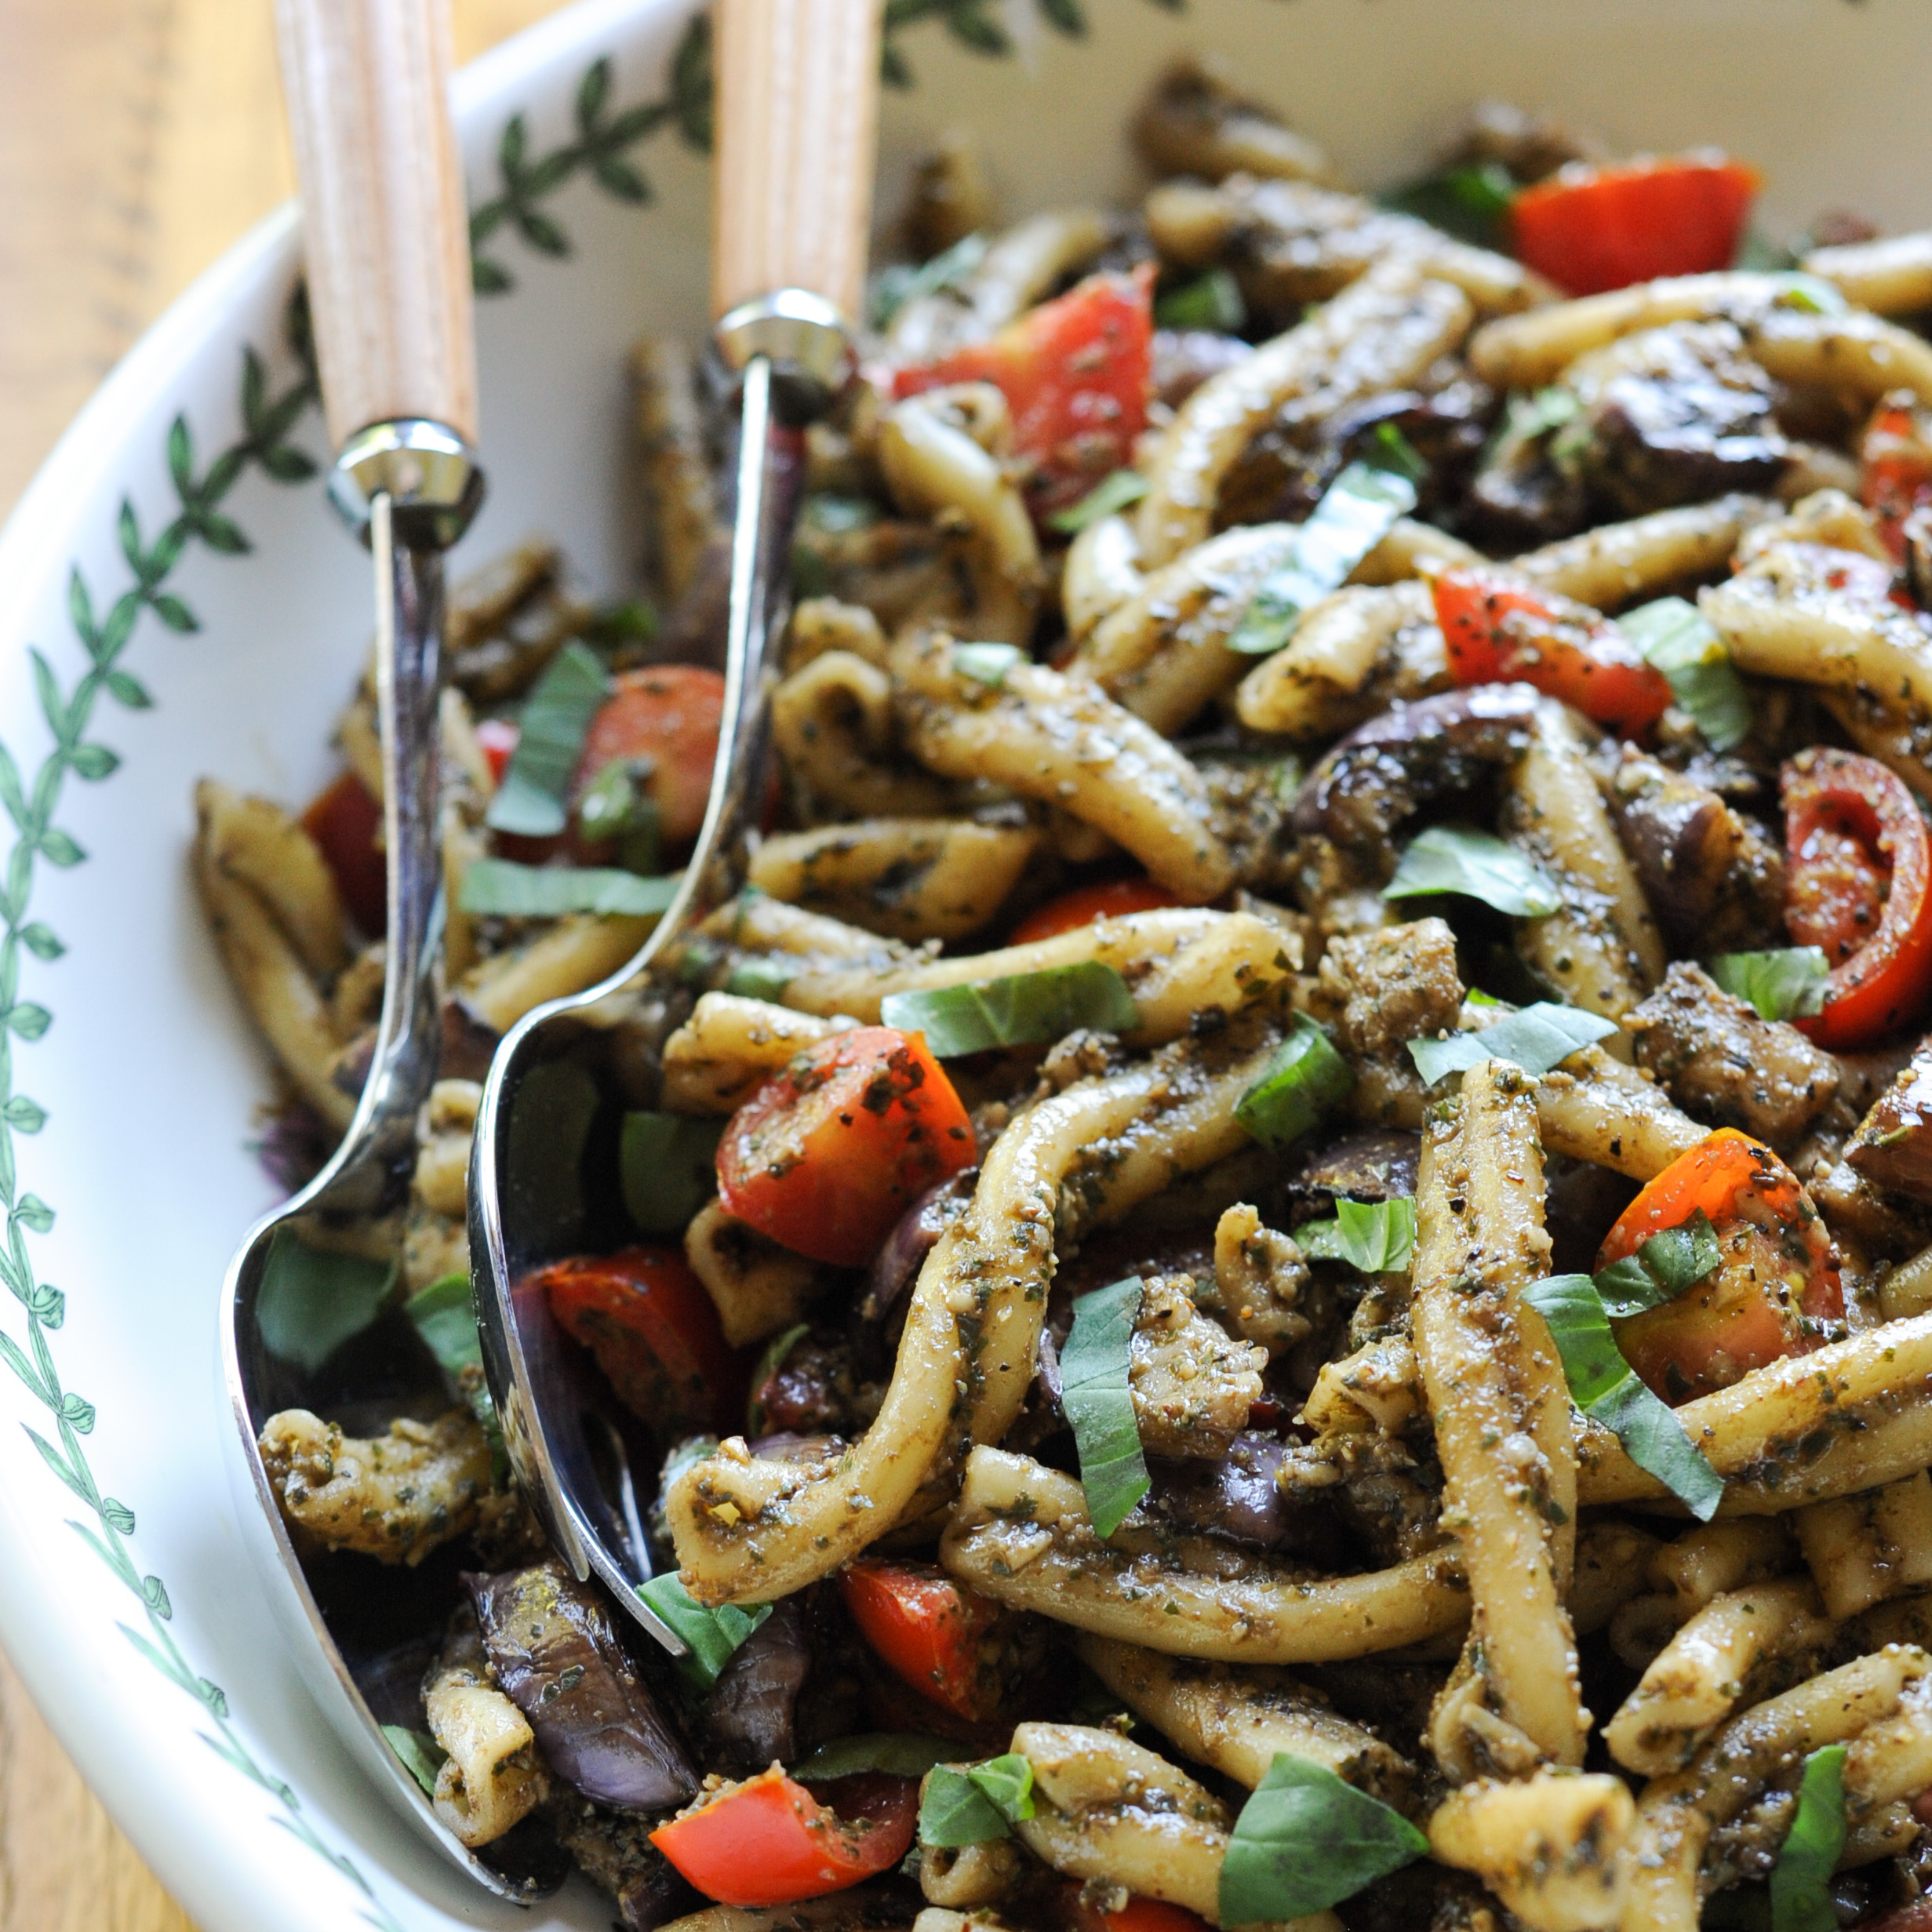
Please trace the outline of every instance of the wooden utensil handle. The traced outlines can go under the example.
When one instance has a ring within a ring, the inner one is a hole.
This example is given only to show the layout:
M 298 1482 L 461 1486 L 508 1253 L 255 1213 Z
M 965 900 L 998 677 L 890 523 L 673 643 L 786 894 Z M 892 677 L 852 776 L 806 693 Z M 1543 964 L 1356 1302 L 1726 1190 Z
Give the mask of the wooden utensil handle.
M 471 272 L 463 179 L 448 103 L 452 40 L 447 0 L 275 0 L 281 67 L 301 195 L 308 288 L 329 436 L 338 450 L 352 434 L 374 422 L 411 417 L 430 417 L 475 442 L 478 419 Z
M 882 0 L 717 0 L 714 10 L 718 153 L 715 178 L 713 315 L 784 287 L 801 288 L 831 300 L 849 320 L 860 314 L 867 253 L 875 153 Z

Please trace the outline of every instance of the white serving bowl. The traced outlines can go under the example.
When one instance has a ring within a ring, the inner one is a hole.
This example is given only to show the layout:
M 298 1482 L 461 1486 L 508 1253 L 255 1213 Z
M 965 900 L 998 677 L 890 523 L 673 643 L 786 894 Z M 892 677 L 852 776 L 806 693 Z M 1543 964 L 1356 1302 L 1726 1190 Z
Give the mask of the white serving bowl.
M 8 1207 L 0 1310 L 0 1635 L 56 1733 L 155 1871 L 206 1932 L 609 1923 L 609 1905 L 580 1883 L 532 1916 L 484 1897 L 389 1812 L 322 1723 L 264 1606 L 223 1475 L 215 1336 L 217 1290 L 232 1246 L 273 1193 L 246 1144 L 266 1072 L 202 928 L 185 866 L 198 775 L 300 801 L 329 770 L 326 737 L 366 649 L 368 566 L 326 511 L 318 482 L 280 481 L 250 459 L 175 555 L 155 542 L 202 490 L 213 458 L 244 443 L 243 358 L 259 349 L 271 399 L 300 379 L 281 327 L 297 268 L 297 224 L 286 210 L 236 247 L 151 330 L 77 420 L 0 537 L 0 797 L 13 841 L 0 900 L 0 1201 Z M 1017 43 L 1009 58 L 987 59 L 931 21 L 898 36 L 918 84 L 887 99 L 882 207 L 922 139 L 962 123 L 983 134 L 1011 213 L 1135 188 L 1122 121 L 1164 58 L 1190 44 L 1218 49 L 1367 185 L 1413 170 L 1474 97 L 1496 93 L 1592 125 L 1625 149 L 1722 143 L 1764 168 L 1773 230 L 1842 204 L 1897 227 L 1932 219 L 1932 121 L 1922 107 L 1932 56 L 1911 0 L 1203 0 L 1179 15 L 1142 0 L 1090 0 L 1084 40 L 1052 30 L 1034 0 L 979 0 Z M 646 326 L 701 326 L 707 174 L 670 115 L 626 151 L 656 191 L 639 208 L 579 173 L 534 205 L 536 240 L 558 224 L 570 252 L 548 256 L 506 220 L 484 248 L 515 285 L 480 302 L 484 451 L 493 493 L 457 568 L 537 532 L 556 537 L 598 591 L 624 588 L 635 546 L 625 478 L 625 349 Z M 522 115 L 533 157 L 574 140 L 580 83 L 600 56 L 613 64 L 603 124 L 637 103 L 665 100 L 689 0 L 588 0 L 477 63 L 459 83 L 459 117 L 475 202 L 500 195 L 503 132 Z M 109 614 L 145 569 L 151 594 L 128 631 Z M 319 457 L 319 423 L 306 409 L 286 435 Z M 110 660 L 91 671 L 84 622 Z

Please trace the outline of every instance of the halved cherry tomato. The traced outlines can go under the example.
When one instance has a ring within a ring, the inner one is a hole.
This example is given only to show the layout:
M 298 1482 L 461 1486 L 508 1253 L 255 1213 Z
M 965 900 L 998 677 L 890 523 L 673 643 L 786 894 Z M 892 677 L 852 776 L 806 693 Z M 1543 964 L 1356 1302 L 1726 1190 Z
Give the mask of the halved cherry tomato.
M 910 1203 L 928 1188 L 975 1161 L 976 1141 L 966 1108 L 921 1035 L 868 1026 L 831 1035 L 804 1049 L 741 1106 L 726 1128 L 716 1154 L 720 1199 L 727 1212 L 797 1253 L 835 1264 L 854 1267 L 870 1261 Z
M 649 766 L 643 783 L 658 810 L 662 837 L 668 844 L 686 843 L 695 837 L 703 821 L 718 746 L 725 682 L 718 672 L 697 666 L 670 664 L 620 673 L 588 728 L 575 778 L 575 791 L 580 794 L 609 763 L 621 759 Z M 587 848 L 579 857 L 595 856 Z
M 1684 1223 L 1701 1209 L 1712 1224 L 1723 1253 L 1718 1268 L 1672 1303 L 1614 1323 L 1619 1347 L 1634 1371 L 1659 1396 L 1674 1405 L 1731 1384 L 1751 1370 L 1822 1344 L 1825 1323 L 1841 1319 L 1844 1312 L 1838 1258 L 1825 1227 L 1795 1177 L 1771 1149 L 1735 1129 L 1724 1128 L 1687 1151 L 1646 1185 L 1614 1225 L 1597 1257 L 1599 1270 L 1633 1253 L 1651 1235 Z
M 1447 571 L 1435 580 L 1432 595 L 1453 675 L 1460 686 L 1515 681 L 1526 682 L 1627 737 L 1638 737 L 1654 725 L 1673 698 L 1670 685 L 1610 621 L 1590 608 L 1550 592 L 1533 590 L 1504 572 L 1472 567 Z
M 1888 395 L 1876 408 L 1867 427 L 1860 449 L 1862 471 L 1861 500 L 1877 520 L 1881 534 L 1894 557 L 1902 560 L 1906 551 L 1903 525 L 1915 510 L 1932 504 L 1932 423 L 1911 391 Z
M 621 1400 L 664 1442 L 706 1430 L 728 1434 L 741 1426 L 747 1369 L 741 1355 L 726 1344 L 715 1305 L 678 1249 L 661 1246 L 640 1246 L 604 1257 L 574 1257 L 544 1268 L 518 1290 L 545 1293 L 553 1316 L 572 1337 L 590 1350 Z
M 1108 474 L 1130 464 L 1134 442 L 1145 426 L 1152 366 L 1152 266 L 1127 273 L 1108 272 L 1090 277 L 1062 297 L 1037 306 L 987 342 L 968 345 L 932 364 L 899 370 L 893 391 L 901 398 L 935 387 L 969 381 L 991 381 L 1003 392 L 1012 414 L 1012 453 L 1030 465 L 1027 498 L 1037 518 L 1076 503 Z
M 1832 963 L 1820 1013 L 1792 1022 L 1821 1045 L 1835 1051 L 1868 1046 L 1923 1014 L 1932 1000 L 1932 835 L 1911 791 L 1890 769 L 1871 757 L 1832 748 L 1813 748 L 1787 762 L 1780 777 L 1787 839 L 1786 923 L 1794 941 L 1824 946 Z
M 917 1818 L 918 1781 L 871 1774 L 838 1780 L 836 1811 L 775 1766 L 751 1778 L 702 1795 L 694 1806 L 651 1833 L 651 1842 L 699 1891 L 724 1905 L 755 1908 L 784 1905 L 844 1890 L 896 1866 L 910 1847 Z
M 991 1716 L 1006 1690 L 999 1643 L 990 1641 L 1005 1614 L 1000 1606 L 929 1566 L 867 1558 L 848 1566 L 839 1577 L 844 1603 L 860 1632 L 887 1665 L 904 1682 L 960 1717 L 976 1722 Z
M 363 933 L 374 939 L 387 933 L 386 857 L 382 841 L 382 806 L 353 771 L 346 771 L 311 802 L 302 815 L 301 824 L 320 849 L 351 918 Z
M 1014 930 L 1009 943 L 1018 946 L 1081 928 L 1098 919 L 1178 906 L 1182 901 L 1148 879 L 1119 879 L 1074 890 L 1040 906 Z
M 1086 1887 L 1069 1883 L 1055 1903 L 1050 1915 L 1053 1923 L 1064 1932 L 1213 1932 L 1209 1923 L 1183 1907 L 1144 1895 L 1129 1894 L 1126 1904 L 1117 1909 L 1108 1909 L 1090 1899 Z
M 481 721 L 475 726 L 475 737 L 490 770 L 493 782 L 500 786 L 521 736 L 518 725 L 506 719 L 490 719 Z
M 1546 180 L 1522 191 L 1511 206 L 1512 249 L 1519 260 L 1574 297 L 1598 293 L 1660 277 L 1689 275 L 1727 268 L 1736 257 L 1750 206 L 1762 182 L 1757 171 L 1716 153 L 1701 153 L 1600 168 L 1573 162 Z

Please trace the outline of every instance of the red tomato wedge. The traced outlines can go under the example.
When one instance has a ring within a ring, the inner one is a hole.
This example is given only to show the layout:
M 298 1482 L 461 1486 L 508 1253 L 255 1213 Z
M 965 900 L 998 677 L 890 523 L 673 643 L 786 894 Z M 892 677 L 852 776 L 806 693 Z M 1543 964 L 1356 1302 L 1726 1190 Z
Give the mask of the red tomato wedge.
M 720 1199 L 728 1212 L 793 1251 L 835 1264 L 856 1267 L 871 1261 L 906 1209 L 926 1189 L 974 1162 L 977 1146 L 969 1117 L 954 1088 L 919 1035 L 869 1026 L 829 1036 L 804 1049 L 737 1111 L 726 1126 L 716 1154 Z
M 1036 518 L 1044 518 L 1079 500 L 1108 475 L 1130 464 L 1133 443 L 1145 427 L 1152 366 L 1153 268 L 1148 265 L 1129 273 L 1108 272 L 1090 277 L 1061 297 L 1035 307 L 987 342 L 966 346 L 934 363 L 900 369 L 895 377 L 894 394 L 902 398 L 936 387 L 969 381 L 989 381 L 1002 391 L 1012 415 L 1013 454 L 1030 466 L 1026 493 Z
M 1088 1897 L 1085 1887 L 1071 1883 L 1054 1905 L 1052 1921 L 1064 1932 L 1213 1932 L 1209 1923 L 1183 1907 L 1144 1895 L 1128 1894 L 1126 1903 L 1117 1909 L 1108 1909 Z
M 475 727 L 475 737 L 488 765 L 494 783 L 500 785 L 520 738 L 520 729 L 515 722 L 505 719 L 492 719 L 479 721 Z
M 350 915 L 362 933 L 374 939 L 384 936 L 387 929 L 386 857 L 382 841 L 381 805 L 352 770 L 345 772 L 307 806 L 300 821 L 322 851 Z
M 1932 504 L 1932 425 L 1909 391 L 1887 397 L 1874 412 L 1861 442 L 1861 500 L 1877 520 L 1882 536 L 1895 558 L 1903 559 L 1906 551 L 1904 525 L 1914 511 Z
M 551 1314 L 573 1338 L 589 1349 L 621 1400 L 664 1442 L 703 1431 L 730 1433 L 741 1427 L 747 1370 L 741 1355 L 725 1342 L 715 1305 L 678 1249 L 660 1246 L 639 1246 L 606 1257 L 575 1257 L 548 1266 L 532 1279 L 529 1288 L 547 1294 Z
M 1663 674 L 1646 662 L 1613 624 L 1588 607 L 1552 593 L 1534 591 L 1505 573 L 1474 566 L 1448 571 L 1435 579 L 1432 595 L 1452 673 L 1458 685 L 1525 682 L 1627 737 L 1639 737 L 1654 726 L 1673 697 Z
M 1052 900 L 1035 910 L 1013 930 L 1009 943 L 1017 946 L 1079 929 L 1098 919 L 1178 906 L 1182 901 L 1148 879 L 1119 879 L 1076 889 Z
M 1756 170 L 1717 154 L 1694 154 L 1600 168 L 1576 162 L 1519 194 L 1510 209 L 1512 242 L 1517 258 L 1574 297 L 1594 293 L 1656 278 L 1726 269 L 1735 258 L 1761 178 Z
M 608 764 L 621 759 L 649 763 L 646 787 L 658 810 L 663 839 L 673 845 L 693 840 L 702 824 L 718 747 L 725 682 L 719 673 L 700 667 L 673 664 L 620 673 L 613 679 L 611 694 L 596 713 L 588 731 L 575 779 L 575 790 L 580 794 Z
M 839 1808 L 835 1811 L 775 1766 L 750 1779 L 703 1794 L 696 1805 L 651 1833 L 651 1842 L 699 1891 L 722 1905 L 754 1909 L 785 1905 L 850 1888 L 897 1865 L 911 1846 L 917 1817 L 919 1785 L 915 1780 L 871 1774 L 840 1779 L 835 1786 Z
M 991 1717 L 1005 1692 L 995 1644 L 988 1642 L 1003 1616 L 1000 1606 L 927 1566 L 867 1558 L 849 1566 L 839 1576 L 842 1595 L 855 1625 L 871 1648 L 902 1680 L 961 1718 L 976 1722 Z
M 1889 768 L 1868 756 L 1832 748 L 1814 748 L 1787 762 L 1780 777 L 1787 842 L 1786 924 L 1797 944 L 1822 945 L 1832 965 L 1820 1013 L 1792 1022 L 1822 1046 L 1838 1051 L 1870 1045 L 1923 1015 L 1932 1002 L 1932 835 L 1911 790 Z
M 1796 1179 L 1770 1148 L 1736 1130 L 1726 1127 L 1690 1149 L 1646 1185 L 1613 1227 L 1596 1258 L 1599 1270 L 1631 1255 L 1654 1234 L 1683 1224 L 1701 1209 L 1712 1224 L 1724 1256 L 1712 1274 L 1669 1304 L 1614 1323 L 1619 1347 L 1634 1371 L 1661 1398 L 1673 1405 L 1730 1385 L 1754 1369 L 1819 1346 L 1825 1337 L 1820 1324 L 1842 1319 L 1844 1311 L 1837 1256 L 1822 1221 Z

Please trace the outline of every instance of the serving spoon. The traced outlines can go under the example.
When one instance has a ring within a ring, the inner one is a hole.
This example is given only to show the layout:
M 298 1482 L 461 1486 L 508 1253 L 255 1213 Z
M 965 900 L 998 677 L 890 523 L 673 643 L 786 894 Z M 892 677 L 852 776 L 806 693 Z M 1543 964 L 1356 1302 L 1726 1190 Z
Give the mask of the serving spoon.
M 446 8 L 435 0 L 277 0 L 277 37 L 301 195 L 307 280 L 329 439 L 338 453 L 329 483 L 334 504 L 370 547 L 375 578 L 375 668 L 387 862 L 387 947 L 383 999 L 373 1055 L 354 1116 L 334 1155 L 308 1185 L 249 1230 L 224 1281 L 222 1329 L 224 1376 L 235 1428 L 227 1466 L 242 1519 L 264 1588 L 311 1694 L 351 1755 L 398 1809 L 474 1879 L 500 1897 L 526 1901 L 556 1889 L 569 1866 L 559 1853 L 481 1858 L 460 1843 L 386 1739 L 366 1694 L 375 1637 L 355 1668 L 330 1627 L 330 1558 L 304 1565 L 293 1547 L 257 1445 L 268 1416 L 292 1405 L 333 1410 L 347 1391 L 325 1382 L 324 1337 L 351 1326 L 307 1257 L 404 1209 L 416 1160 L 416 1118 L 435 1075 L 440 1028 L 434 971 L 444 924 L 438 830 L 438 702 L 444 602 L 442 552 L 460 537 L 481 502 L 471 284 L 462 174 L 449 107 L 449 32 Z M 401 1387 L 416 1365 L 392 1345 L 384 1362 L 380 1327 L 358 1369 Z
M 486 1374 L 514 1472 L 558 1551 L 581 1580 L 595 1574 L 629 1614 L 674 1656 L 686 1646 L 639 1593 L 653 1571 L 634 1504 L 637 1487 L 600 1388 L 529 1281 L 543 1264 L 573 1253 L 610 1250 L 635 1238 L 615 1198 L 616 1140 L 625 1104 L 639 1104 L 607 1046 L 619 1028 L 661 1044 L 672 1004 L 654 975 L 700 916 L 726 901 L 742 882 L 749 819 L 759 801 L 777 644 L 788 617 L 788 563 L 802 471 L 801 425 L 829 407 L 853 371 L 850 326 L 863 295 L 875 155 L 882 0 L 719 0 L 714 12 L 717 143 L 714 191 L 713 351 L 740 395 L 740 422 L 719 743 L 704 822 L 675 896 L 645 946 L 618 974 L 586 991 L 535 1009 L 497 1050 L 476 1119 L 468 1193 L 472 1283 Z

